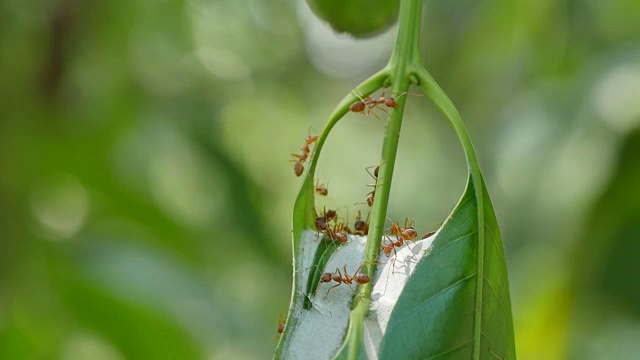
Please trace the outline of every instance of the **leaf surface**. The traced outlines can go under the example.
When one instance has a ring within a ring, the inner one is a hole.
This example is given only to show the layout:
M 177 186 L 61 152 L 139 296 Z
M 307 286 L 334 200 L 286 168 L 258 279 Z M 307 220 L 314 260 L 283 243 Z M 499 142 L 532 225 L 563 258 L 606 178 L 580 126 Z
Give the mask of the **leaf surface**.
M 500 233 L 492 205 L 481 176 L 476 179 L 471 174 L 464 194 L 425 256 L 421 259 L 392 312 L 380 349 L 380 358 L 425 359 L 515 359 L 515 349 L 506 261 Z M 476 186 L 482 190 L 477 193 Z M 478 194 L 482 197 L 479 202 Z

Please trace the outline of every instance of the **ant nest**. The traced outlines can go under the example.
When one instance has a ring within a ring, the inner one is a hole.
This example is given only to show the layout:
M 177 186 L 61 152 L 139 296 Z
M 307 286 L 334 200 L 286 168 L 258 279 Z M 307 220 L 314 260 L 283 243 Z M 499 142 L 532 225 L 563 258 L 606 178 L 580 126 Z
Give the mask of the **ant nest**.
M 316 294 L 311 297 L 313 307 L 309 310 L 304 310 L 303 305 L 308 277 L 320 239 L 317 232 L 307 231 L 301 235 L 301 253 L 297 261 L 305 271 L 298 275 L 297 301 L 295 305 L 295 313 L 299 314 L 294 331 L 290 332 L 282 357 L 294 359 L 331 359 L 342 344 L 348 324 L 350 311 L 356 284 L 328 282 L 319 284 Z M 381 250 L 379 258 L 380 263 L 373 278 L 372 302 L 369 314 L 365 320 L 364 333 L 364 347 L 370 358 L 376 358 L 376 354 L 387 326 L 391 312 L 409 277 L 422 256 L 426 254 L 429 247 L 436 236 L 432 236 L 426 239 L 407 244 L 396 250 L 396 254 L 387 257 Z M 354 280 L 364 257 L 367 236 L 348 235 L 348 240 L 329 260 L 323 272 L 337 273 L 338 268 L 343 279 Z

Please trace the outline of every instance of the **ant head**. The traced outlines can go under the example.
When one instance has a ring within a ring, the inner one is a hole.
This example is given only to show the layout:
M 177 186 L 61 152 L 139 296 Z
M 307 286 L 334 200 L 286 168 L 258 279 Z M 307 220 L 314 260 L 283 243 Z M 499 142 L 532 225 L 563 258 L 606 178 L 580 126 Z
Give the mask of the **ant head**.
M 330 282 L 332 279 L 332 274 L 330 273 L 324 273 L 321 277 L 321 283 L 323 283 Z
M 388 107 L 393 108 L 397 108 L 398 106 L 398 105 L 394 98 L 390 97 L 385 99 L 385 105 Z
M 328 228 L 325 217 L 321 217 L 323 216 L 316 218 L 315 223 L 317 229 L 320 230 L 327 230 Z
M 355 222 L 354 227 L 357 231 L 363 231 L 365 229 L 366 223 L 364 221 L 360 220 Z
M 378 178 L 379 172 L 379 166 L 376 166 L 375 171 L 374 169 L 374 174 L 375 178 Z
M 392 243 L 382 244 L 383 254 L 384 252 L 385 256 L 389 257 L 393 248 L 394 245 Z

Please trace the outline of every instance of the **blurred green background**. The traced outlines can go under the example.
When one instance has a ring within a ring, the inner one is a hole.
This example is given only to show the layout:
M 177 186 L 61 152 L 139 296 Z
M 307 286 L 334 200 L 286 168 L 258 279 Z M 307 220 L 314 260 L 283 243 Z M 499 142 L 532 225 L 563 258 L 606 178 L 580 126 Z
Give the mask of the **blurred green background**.
M 280 315 L 288 306 L 291 278 L 291 210 L 301 181 L 294 176 L 288 153 L 297 152 L 310 132 L 319 131 L 336 103 L 360 81 L 385 64 L 393 45 L 396 27 L 375 38 L 357 41 L 335 33 L 313 16 L 303 0 L 98 0 L 0 1 L 0 359 L 270 359 Z M 518 355 L 522 359 L 632 359 L 640 355 L 640 2 L 634 0 L 573 0 L 473 1 L 426 1 L 422 35 L 422 60 L 458 106 L 473 138 L 499 220 L 508 257 Z M 452 129 L 424 97 L 409 96 L 389 210 L 390 219 L 414 218 L 423 233 L 445 218 L 462 193 L 465 182 L 464 157 Z M 379 163 L 384 122 L 352 113 L 339 124 L 326 145 L 317 173 L 329 186 L 329 197 L 319 203 L 351 217 L 362 208 L 370 179 L 363 168 Z

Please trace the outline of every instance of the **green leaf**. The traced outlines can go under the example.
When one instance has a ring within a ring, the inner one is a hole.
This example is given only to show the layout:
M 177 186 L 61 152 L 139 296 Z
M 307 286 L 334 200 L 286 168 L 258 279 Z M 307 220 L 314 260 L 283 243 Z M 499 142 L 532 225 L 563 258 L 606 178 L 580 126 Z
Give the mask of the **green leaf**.
M 466 191 L 457 206 L 443 226 L 428 253 L 421 259 L 401 294 L 389 320 L 380 350 L 380 358 L 427 359 L 490 359 L 494 358 L 515 359 L 515 350 L 506 262 L 499 229 L 493 209 L 482 178 L 470 176 Z M 481 202 L 477 197 L 476 187 L 480 188 Z
M 330 132 L 335 125 L 349 110 L 349 106 L 359 99 L 355 93 L 351 92 L 343 98 L 333 111 L 326 125 L 315 144 L 304 180 L 294 206 L 293 215 L 293 229 L 292 238 L 294 275 L 291 302 L 289 308 L 285 327 L 281 335 L 274 356 L 274 360 L 280 358 L 290 350 L 292 346 L 296 346 L 293 340 L 296 329 L 305 321 L 307 314 L 319 311 L 313 308 L 311 298 L 317 291 L 320 276 L 327 266 L 327 261 L 331 259 L 337 248 L 336 244 L 318 239 L 315 226 L 314 172 L 323 146 Z M 366 96 L 378 90 L 388 78 L 388 72 L 384 68 L 359 85 L 356 90 Z M 348 299 L 344 297 L 345 303 L 335 302 L 335 307 L 327 310 L 336 314 L 342 309 L 348 309 L 347 305 Z M 337 334 L 347 328 L 346 310 L 343 329 L 335 327 L 333 331 Z M 304 262 L 308 255 L 313 254 L 310 263 Z M 336 349 L 341 339 L 337 339 Z M 327 269 L 334 270 L 333 265 Z M 359 252 L 364 251 L 361 245 Z M 344 248 L 340 253 L 346 253 Z
M 311 296 L 315 294 L 320 283 L 321 277 L 328 261 L 335 252 L 336 252 L 340 245 L 339 243 L 328 238 L 324 237 L 319 243 L 317 247 L 313 262 L 313 266 L 309 269 L 309 275 L 307 281 L 306 294 L 304 300 L 303 308 L 306 310 L 310 310 L 312 306 Z
M 369 37 L 377 34 L 387 29 L 397 20 L 399 0 L 306 0 L 310 7 L 317 16 L 328 22 L 335 31 L 342 32 L 346 32 L 355 37 Z
M 433 78 L 423 67 L 416 66 L 410 72 L 424 92 L 445 115 L 456 131 L 466 156 L 469 174 L 467 187 L 460 201 L 443 226 L 426 255 L 420 260 L 393 309 L 380 348 L 380 358 L 426 358 L 515 359 L 515 346 L 505 254 L 495 214 L 481 174 L 479 164 L 467 130 L 455 106 Z

